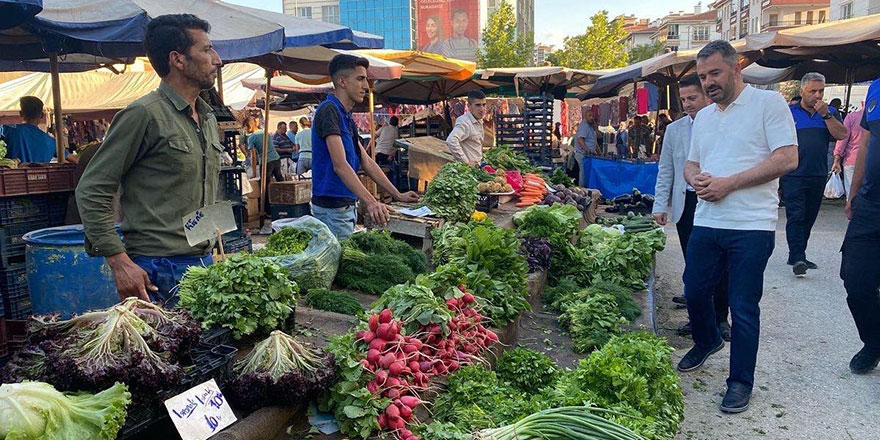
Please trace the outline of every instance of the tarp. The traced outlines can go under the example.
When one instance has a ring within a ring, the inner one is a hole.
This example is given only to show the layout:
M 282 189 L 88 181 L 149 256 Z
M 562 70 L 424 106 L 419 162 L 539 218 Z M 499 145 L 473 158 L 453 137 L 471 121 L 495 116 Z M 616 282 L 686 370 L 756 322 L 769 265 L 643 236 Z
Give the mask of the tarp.
M 541 93 L 552 92 L 559 99 L 563 98 L 565 94 L 570 92 L 577 93 L 582 92 L 597 81 L 597 79 L 611 72 L 607 70 L 583 70 L 557 66 L 546 66 L 542 67 L 524 67 L 490 68 L 477 71 L 477 75 L 484 80 L 502 81 L 512 83 L 517 94 L 524 93 Z
M 621 194 L 632 192 L 633 187 L 646 194 L 654 194 L 658 171 L 658 166 L 657 162 L 640 164 L 595 158 L 585 158 L 580 165 L 586 167 L 588 179 L 587 187 L 599 190 L 603 196 L 609 199 Z
M 364 55 L 398 63 L 404 66 L 402 74 L 405 77 L 436 77 L 455 80 L 465 80 L 470 78 L 476 70 L 476 64 L 472 62 L 450 58 L 437 54 L 408 50 L 400 50 L 383 49 L 379 50 L 362 50 L 356 51 L 359 55 Z
M 10 28 L 16 26 L 39 13 L 42 9 L 42 0 L 0 0 L 0 30 Z
M 430 104 L 446 100 L 450 98 L 465 96 L 472 90 L 482 90 L 487 93 L 491 93 L 503 87 L 506 83 L 480 79 L 476 74 L 469 79 L 461 80 L 441 78 L 402 78 L 398 80 L 384 81 L 377 82 L 374 88 L 374 92 L 380 101 L 401 104 Z
M 129 72 L 118 74 L 102 71 L 60 74 L 60 79 L 62 102 L 62 108 L 65 114 L 74 115 L 80 119 L 93 118 L 108 118 L 130 103 L 157 88 L 160 80 L 155 72 Z M 47 108 L 52 107 L 51 75 L 44 73 L 31 73 L 0 84 L 0 117 L 7 121 L 18 122 L 19 98 L 23 96 L 35 96 L 41 99 Z M 251 64 L 243 63 L 233 63 L 223 67 L 224 89 L 225 103 L 236 109 L 241 109 L 249 103 L 255 92 L 242 86 L 242 79 L 263 76 L 263 69 Z

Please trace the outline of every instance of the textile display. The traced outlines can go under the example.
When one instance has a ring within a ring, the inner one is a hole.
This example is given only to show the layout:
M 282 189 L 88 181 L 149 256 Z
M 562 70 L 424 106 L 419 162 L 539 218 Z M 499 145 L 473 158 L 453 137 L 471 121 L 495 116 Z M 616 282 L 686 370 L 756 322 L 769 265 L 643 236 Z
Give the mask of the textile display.
M 641 115 L 648 113 L 649 105 L 649 93 L 647 89 L 643 88 L 639 88 L 636 92 L 636 99 L 637 103 L 636 114 Z

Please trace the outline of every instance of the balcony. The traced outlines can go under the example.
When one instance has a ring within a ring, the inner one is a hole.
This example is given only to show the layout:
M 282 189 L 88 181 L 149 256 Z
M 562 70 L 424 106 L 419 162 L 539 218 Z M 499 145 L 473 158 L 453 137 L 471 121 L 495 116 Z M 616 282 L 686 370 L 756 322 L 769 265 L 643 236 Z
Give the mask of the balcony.
M 772 21 L 762 24 L 761 31 L 777 30 L 801 26 L 825 23 L 828 19 L 824 18 L 822 19 L 807 20 L 803 19 L 798 21 L 793 20 L 785 21 Z
M 678 40 L 680 39 L 680 35 L 678 34 L 668 34 L 666 38 L 666 40 Z

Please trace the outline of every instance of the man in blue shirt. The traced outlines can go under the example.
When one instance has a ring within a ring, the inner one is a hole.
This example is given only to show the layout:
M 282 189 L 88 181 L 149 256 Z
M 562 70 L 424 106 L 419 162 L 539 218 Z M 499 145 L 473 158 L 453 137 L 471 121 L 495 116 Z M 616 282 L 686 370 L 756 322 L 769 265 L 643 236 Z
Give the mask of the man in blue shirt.
M 586 157 L 597 155 L 598 151 L 598 145 L 596 131 L 596 123 L 594 115 L 590 107 L 584 106 L 581 107 L 582 119 L 577 128 L 576 135 L 574 141 L 574 153 L 577 160 L 580 172 L 579 177 L 578 186 L 586 187 L 588 176 L 584 164 Z
M 25 96 L 20 99 L 20 115 L 23 120 L 23 124 L 7 125 L 0 128 L 0 136 L 7 144 L 7 157 L 13 159 L 19 159 L 23 162 L 38 163 L 49 163 L 56 155 L 56 140 L 38 127 L 43 118 L 43 103 L 39 98 L 32 96 Z
M 807 269 L 815 269 L 818 267 L 806 258 L 807 243 L 820 209 L 829 170 L 827 158 L 829 143 L 847 137 L 847 130 L 836 116 L 837 110 L 833 107 L 829 107 L 823 100 L 825 85 L 825 77 L 821 74 L 813 72 L 805 74 L 801 81 L 800 102 L 789 105 L 797 129 L 799 162 L 797 169 L 780 178 L 782 196 L 786 210 L 786 235 L 789 251 L 788 264 L 793 266 L 793 273 L 800 278 L 806 274 Z
M 415 202 L 420 197 L 414 192 L 400 193 L 388 179 L 376 163 L 361 146 L 357 128 L 351 115 L 351 111 L 355 104 L 362 103 L 368 90 L 367 69 L 370 63 L 364 58 L 347 54 L 339 54 L 330 61 L 329 70 L 334 89 L 320 105 L 316 111 L 312 133 L 312 175 L 313 179 L 311 208 L 313 216 L 325 223 L 338 239 L 343 240 L 353 233 L 357 215 L 356 204 L 358 198 L 365 203 L 366 213 L 376 225 L 386 225 L 390 218 L 388 207 L 377 200 L 364 186 L 356 174 L 361 169 L 396 200 L 406 202 Z
M 845 210 L 850 220 L 842 248 L 842 260 L 840 274 L 847 292 L 847 302 L 864 346 L 851 360 L 850 368 L 853 373 L 864 374 L 876 368 L 880 359 L 880 281 L 880 272 L 876 267 L 880 257 L 880 185 L 880 80 L 875 80 L 868 89 L 861 125 L 865 130 L 860 141 L 851 189 Z

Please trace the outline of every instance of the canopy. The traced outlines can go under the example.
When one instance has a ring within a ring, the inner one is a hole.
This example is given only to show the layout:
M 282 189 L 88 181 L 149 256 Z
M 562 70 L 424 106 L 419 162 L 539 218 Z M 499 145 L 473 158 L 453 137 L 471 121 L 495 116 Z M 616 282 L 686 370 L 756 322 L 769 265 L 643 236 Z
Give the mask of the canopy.
M 500 89 L 506 84 L 495 81 L 479 79 L 479 75 L 475 75 L 470 78 L 463 80 L 436 78 L 414 77 L 402 78 L 398 80 L 384 81 L 377 82 L 374 88 L 374 92 L 382 101 L 400 104 L 430 104 L 456 97 L 464 96 L 473 90 L 491 91 Z
M 63 113 L 83 118 L 110 118 L 117 111 L 158 87 L 160 79 L 154 72 L 127 72 L 120 74 L 102 71 L 93 71 L 73 74 L 60 74 L 60 81 Z M 13 122 L 18 120 L 19 104 L 18 100 L 22 96 L 35 96 L 43 100 L 47 107 L 52 107 L 53 98 L 50 74 L 44 73 L 31 73 L 0 84 L 0 118 Z M 264 71 L 257 66 L 245 63 L 233 63 L 223 67 L 224 83 L 224 97 L 227 104 L 236 109 L 244 108 L 253 98 L 254 92 L 242 86 L 242 80 L 262 76 Z
M 272 79 L 271 87 L 271 91 L 276 93 L 293 94 L 325 94 L 330 92 L 334 89 L 332 83 L 327 83 L 315 85 L 301 82 L 289 76 L 280 76 Z M 242 80 L 242 85 L 248 89 L 257 90 L 264 90 L 267 78 L 252 78 Z
M 39 13 L 43 9 L 41 0 L 0 0 L 0 29 L 7 29 L 16 26 Z
M 470 78 L 476 69 L 476 64 L 473 62 L 449 58 L 438 54 L 409 50 L 395 50 L 386 49 L 382 50 L 358 50 L 357 54 L 399 63 L 404 66 L 403 75 L 407 77 L 421 76 L 428 77 L 439 77 L 456 80 L 465 80 Z
M 596 82 L 596 80 L 609 72 L 600 70 L 595 71 L 575 69 L 558 66 L 549 66 L 545 67 L 522 67 L 482 69 L 476 72 L 482 80 L 494 80 L 500 82 L 505 82 L 513 84 L 517 94 L 521 92 L 536 93 L 554 92 L 554 95 L 563 94 L 569 91 L 583 91 L 588 86 Z

